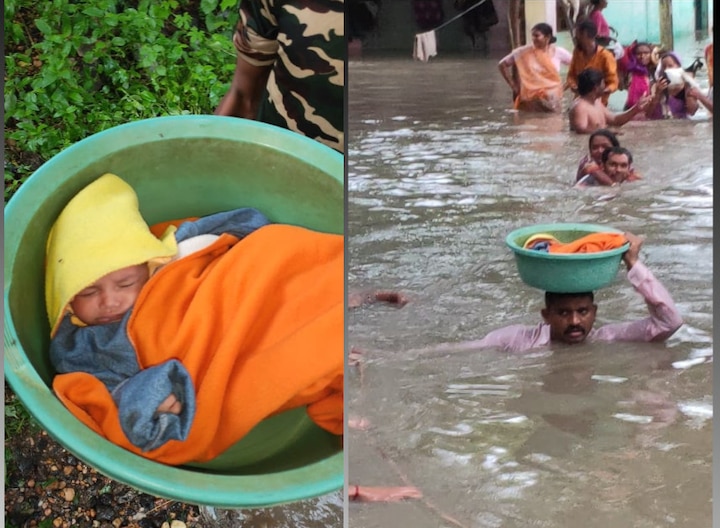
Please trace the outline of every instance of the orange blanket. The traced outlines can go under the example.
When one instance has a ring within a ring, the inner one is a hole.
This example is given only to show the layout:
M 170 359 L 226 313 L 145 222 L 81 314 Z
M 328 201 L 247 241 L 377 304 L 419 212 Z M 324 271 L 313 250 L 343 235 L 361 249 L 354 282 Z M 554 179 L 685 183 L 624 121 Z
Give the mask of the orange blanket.
M 569 243 L 550 242 L 549 249 L 549 253 L 586 253 L 606 251 L 619 248 L 626 244 L 627 240 L 623 234 L 615 233 L 595 233 L 587 235 Z
M 101 381 L 83 372 L 58 375 L 53 382 L 56 393 L 73 414 L 98 433 L 134 453 L 169 465 L 210 460 L 239 440 L 263 419 L 284 410 L 304 406 L 314 422 L 337 435 L 342 434 L 343 414 L 344 281 L 343 236 L 318 233 L 294 226 L 272 225 L 257 230 L 241 241 L 223 234 L 213 245 L 160 269 L 143 288 L 128 324 L 128 333 L 142 368 L 173 358 L 180 359 L 192 376 L 196 394 L 196 415 L 187 441 L 173 441 L 145 454 L 129 443 L 121 429 L 116 406 Z
M 553 236 L 545 233 L 540 233 L 533 235 L 527 239 L 523 245 L 523 249 L 540 250 L 547 250 L 548 253 L 564 254 L 581 253 L 587 253 L 607 251 L 619 248 L 627 243 L 627 239 L 623 234 L 606 232 L 600 232 L 598 233 L 593 233 L 567 243 L 562 243 Z M 539 248 L 537 244 L 543 244 Z

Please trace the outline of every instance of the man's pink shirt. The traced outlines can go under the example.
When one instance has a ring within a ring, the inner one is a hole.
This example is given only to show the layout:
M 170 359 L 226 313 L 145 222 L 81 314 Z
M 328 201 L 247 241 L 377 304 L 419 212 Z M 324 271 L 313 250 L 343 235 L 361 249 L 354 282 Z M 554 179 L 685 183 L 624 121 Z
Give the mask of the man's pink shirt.
M 628 279 L 635 289 L 645 299 L 650 317 L 632 322 L 608 324 L 590 331 L 586 339 L 588 341 L 616 342 L 620 341 L 633 342 L 642 342 L 661 341 L 667 339 L 679 329 L 683 322 L 669 293 L 644 264 L 637 261 L 627 274 Z M 515 352 L 520 352 L 549 345 L 551 341 L 550 336 L 550 326 L 544 322 L 535 326 L 512 325 L 490 332 L 482 340 L 454 344 L 446 344 L 434 349 L 438 351 L 445 349 L 450 350 L 490 348 L 497 348 Z

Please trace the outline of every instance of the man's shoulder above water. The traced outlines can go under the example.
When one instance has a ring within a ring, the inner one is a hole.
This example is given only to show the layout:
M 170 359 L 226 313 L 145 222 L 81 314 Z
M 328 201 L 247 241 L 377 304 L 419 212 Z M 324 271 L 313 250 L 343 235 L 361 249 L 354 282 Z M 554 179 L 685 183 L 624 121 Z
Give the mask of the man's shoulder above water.
M 590 133 L 590 131 L 599 129 L 607 126 L 607 110 L 598 98 L 593 103 L 584 98 L 577 98 L 573 103 L 569 112 L 570 128 L 576 132 L 581 133 Z
M 627 273 L 627 278 L 637 292 L 641 294 L 647 306 L 649 312 L 647 317 L 626 322 L 610 323 L 587 331 L 585 341 L 627 341 L 642 342 L 663 341 L 673 335 L 684 323 L 669 293 L 645 265 L 638 260 Z M 513 352 L 519 352 L 549 345 L 552 340 L 552 326 L 545 321 L 534 326 L 522 325 L 511 325 L 492 331 L 479 341 L 474 343 L 475 348 L 497 348 Z
M 482 339 L 477 344 L 477 348 L 496 348 L 514 352 L 521 352 L 533 348 L 542 347 L 550 344 L 551 338 L 550 325 L 543 323 L 539 323 L 535 325 L 520 325 L 522 324 L 511 325 L 491 331 Z

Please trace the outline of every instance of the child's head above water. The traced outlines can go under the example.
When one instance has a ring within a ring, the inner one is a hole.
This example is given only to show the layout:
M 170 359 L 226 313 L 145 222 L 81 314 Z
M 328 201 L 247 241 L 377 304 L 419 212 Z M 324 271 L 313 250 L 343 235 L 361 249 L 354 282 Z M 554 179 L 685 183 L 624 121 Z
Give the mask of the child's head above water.
M 128 310 L 133 306 L 142 288 L 149 279 L 149 266 L 145 263 L 138 265 L 126 267 L 110 273 L 104 276 L 79 292 L 70 302 L 71 310 L 75 316 L 87 325 L 100 325 L 120 321 Z

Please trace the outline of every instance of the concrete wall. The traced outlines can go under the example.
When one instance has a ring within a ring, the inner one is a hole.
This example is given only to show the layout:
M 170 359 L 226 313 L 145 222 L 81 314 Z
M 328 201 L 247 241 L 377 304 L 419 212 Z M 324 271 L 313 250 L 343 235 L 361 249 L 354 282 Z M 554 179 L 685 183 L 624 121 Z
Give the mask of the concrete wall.
M 420 30 L 416 27 L 410 0 L 383 0 L 379 16 L 379 27 L 362 42 L 363 50 L 368 52 L 381 51 L 412 56 L 414 37 Z M 608 6 L 604 11 L 605 19 L 617 30 L 621 43 L 628 44 L 635 39 L 656 42 L 660 41 L 659 0 L 608 0 Z M 510 41 L 508 23 L 509 0 L 488 0 L 493 2 L 500 22 L 488 31 L 490 56 L 502 55 L 510 51 Z M 470 38 L 463 33 L 461 19 L 437 31 L 438 54 L 465 52 L 473 52 Z M 675 39 L 686 40 L 695 35 L 695 0 L 672 0 L 673 20 Z M 525 33 L 529 42 L 529 30 L 536 22 L 545 22 L 556 28 L 558 27 L 556 0 L 525 0 Z M 458 14 L 451 0 L 442 0 L 446 21 Z M 708 4 L 708 22 L 712 25 L 713 1 L 701 0 Z
M 554 0 L 526 0 L 524 5 L 525 27 L 525 43 L 531 42 L 531 30 L 534 25 L 538 23 L 546 23 L 554 28 L 554 33 L 557 33 L 557 2 Z
M 413 45 L 415 35 L 421 31 L 416 26 L 410 0 L 383 0 L 379 16 L 379 27 L 363 41 L 363 50 L 402 53 L 412 56 Z M 494 55 L 509 52 L 510 42 L 508 23 L 508 0 L 487 0 L 492 1 L 500 22 L 488 30 L 490 53 Z M 439 30 L 436 34 L 439 54 L 463 52 L 472 52 L 472 44 L 470 38 L 462 32 L 462 20 L 458 20 Z M 453 0 L 443 0 L 443 8 L 446 22 L 459 13 L 453 6 Z
M 658 0 L 608 0 L 608 6 L 603 13 L 609 24 L 617 30 L 620 41 L 626 44 L 636 39 L 654 42 L 660 42 L 660 28 L 659 5 Z M 683 39 L 695 34 L 695 0 L 672 0 L 673 32 L 675 38 Z M 713 1 L 707 0 L 702 0 L 708 7 L 709 23 L 712 24 Z

